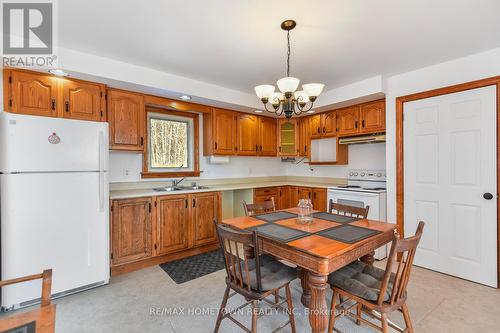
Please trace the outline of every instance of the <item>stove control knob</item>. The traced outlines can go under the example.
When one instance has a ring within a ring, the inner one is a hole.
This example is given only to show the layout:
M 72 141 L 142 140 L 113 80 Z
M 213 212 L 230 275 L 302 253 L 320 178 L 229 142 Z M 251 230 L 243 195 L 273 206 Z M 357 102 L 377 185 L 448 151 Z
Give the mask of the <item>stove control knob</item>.
M 381 177 L 382 175 L 382 173 L 377 173 L 377 177 Z

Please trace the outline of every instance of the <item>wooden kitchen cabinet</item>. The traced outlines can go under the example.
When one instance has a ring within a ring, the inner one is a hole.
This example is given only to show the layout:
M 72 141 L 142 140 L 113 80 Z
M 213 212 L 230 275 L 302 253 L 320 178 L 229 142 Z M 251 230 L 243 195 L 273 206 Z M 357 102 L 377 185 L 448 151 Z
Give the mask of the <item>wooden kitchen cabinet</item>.
M 143 96 L 139 94 L 120 90 L 108 89 L 107 94 L 107 118 L 109 123 L 110 133 L 110 149 L 115 150 L 138 151 L 144 151 L 145 109 Z
M 325 188 L 313 188 L 312 191 L 312 199 L 313 209 L 324 212 L 325 211 L 327 211 L 327 189 Z
M 131 199 L 113 200 L 111 208 L 111 257 L 112 265 L 118 265 L 148 258 L 152 256 L 152 197 L 138 198 Z
M 203 115 L 204 155 L 220 155 L 225 156 L 237 154 L 237 117 L 236 112 L 228 110 L 213 108 L 211 113 L 206 113 Z
M 189 220 L 188 197 L 187 195 L 167 195 L 157 197 L 155 202 L 156 210 L 156 221 L 155 244 L 154 246 L 156 255 L 163 255 L 188 248 Z
M 337 112 L 335 111 L 330 111 L 321 114 L 321 137 L 335 137 L 337 134 Z
M 320 138 L 322 133 L 321 114 L 314 114 L 316 115 L 309 116 L 310 132 L 310 138 L 314 139 L 315 138 Z
M 260 120 L 258 116 L 247 114 L 241 113 L 237 113 L 237 147 L 238 147 L 237 151 L 238 155 L 247 156 L 257 156 L 260 152 Z
M 337 110 L 338 118 L 337 117 L 338 125 L 337 124 L 339 130 L 338 133 L 339 136 L 345 136 L 356 135 L 360 133 L 359 118 L 360 111 L 358 106 L 353 106 L 355 107 L 350 107 L 339 110 Z
M 277 156 L 277 120 L 274 118 L 264 117 L 260 117 L 259 126 L 260 130 L 259 131 L 259 155 L 264 156 Z
M 306 187 L 298 187 L 298 199 L 312 199 L 312 188 Z
M 291 156 L 289 157 L 297 156 L 299 152 L 298 145 L 298 126 L 296 117 L 289 119 L 278 119 L 278 155 L 281 156 Z
M 360 132 L 363 134 L 385 132 L 386 125 L 385 116 L 385 100 L 381 100 L 373 102 L 362 104 L 360 109 L 361 127 Z
M 59 83 L 58 79 L 52 75 L 48 74 L 18 70 L 10 70 L 4 70 L 3 76 L 6 76 L 8 84 L 4 88 L 5 110 L 14 113 L 41 116 L 57 117 L 60 100 L 58 92 L 59 87 Z
M 94 121 L 101 121 L 105 120 L 105 85 L 96 83 L 73 79 L 56 77 L 54 75 L 24 70 L 10 69 L 5 69 L 3 74 L 6 78 L 6 85 L 4 86 L 5 110 L 9 112 L 39 116 L 58 117 L 72 119 Z
M 311 117 L 303 117 L 299 119 L 299 156 L 305 157 L 309 157 L 310 155 L 311 137 L 310 132 L 311 134 L 311 128 L 310 123 Z
M 191 207 L 192 207 L 191 216 L 193 232 L 192 233 L 192 246 L 199 246 L 211 243 L 215 243 L 217 241 L 217 237 L 214 222 L 214 218 L 221 219 L 220 204 L 220 193 L 216 192 L 211 192 L 207 193 L 199 193 L 190 195 Z
M 117 199 L 111 201 L 111 221 L 112 275 L 123 273 L 149 266 L 205 252 L 217 248 L 217 241 L 215 228 L 213 222 L 215 218 L 220 219 L 222 215 L 221 192 L 204 192 L 202 193 L 176 194 L 130 199 Z
M 105 119 L 105 85 L 76 80 L 71 80 L 63 79 L 63 105 L 62 105 L 64 118 L 92 121 L 100 121 Z

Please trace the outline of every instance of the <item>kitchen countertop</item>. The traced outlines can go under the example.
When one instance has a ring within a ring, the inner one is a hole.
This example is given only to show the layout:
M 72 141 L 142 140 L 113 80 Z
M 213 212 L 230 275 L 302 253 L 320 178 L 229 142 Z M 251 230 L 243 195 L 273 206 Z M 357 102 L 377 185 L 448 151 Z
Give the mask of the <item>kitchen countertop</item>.
M 339 185 L 344 185 L 345 181 L 341 179 L 334 179 L 332 178 L 327 181 L 323 180 L 320 184 L 318 181 L 296 180 L 282 180 L 276 181 L 270 180 L 266 181 L 262 180 L 256 181 L 249 181 L 238 183 L 207 184 L 202 186 L 207 186 L 210 188 L 195 190 L 165 191 L 156 191 L 152 189 L 161 186 L 153 186 L 150 188 L 131 188 L 127 189 L 121 184 L 120 189 L 110 190 L 110 199 L 121 199 L 142 197 L 157 196 L 181 194 L 196 193 L 220 191 L 226 191 L 250 189 L 266 187 L 270 187 L 285 186 L 285 185 L 306 187 L 323 188 Z M 304 177 L 296 177 L 300 179 Z

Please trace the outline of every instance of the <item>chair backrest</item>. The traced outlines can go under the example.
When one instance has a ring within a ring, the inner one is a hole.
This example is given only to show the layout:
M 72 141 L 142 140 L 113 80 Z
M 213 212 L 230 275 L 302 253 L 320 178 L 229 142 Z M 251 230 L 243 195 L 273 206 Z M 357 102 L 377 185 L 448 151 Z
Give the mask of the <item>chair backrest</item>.
M 243 200 L 243 205 L 245 212 L 246 216 L 252 216 L 264 213 L 275 211 L 275 204 L 274 199 L 272 196 L 271 199 L 266 201 L 253 203 L 252 204 L 248 204 L 244 201 Z
M 330 199 L 329 204 L 329 212 L 335 214 L 353 217 L 363 219 L 367 218 L 369 210 L 369 206 L 363 207 L 365 208 L 360 207 L 356 207 L 342 204 L 334 203 L 332 199 Z
M 234 289 L 238 292 L 252 292 L 251 279 L 250 270 L 255 269 L 255 273 L 257 288 L 256 292 L 261 292 L 262 288 L 260 266 L 260 255 L 257 243 L 257 234 L 255 231 L 251 232 L 245 231 L 239 231 L 218 223 L 215 218 L 214 222 L 221 250 L 224 256 L 225 266 L 227 274 L 227 278 Z
M 390 282 L 392 282 L 392 289 L 390 292 L 390 297 L 388 302 L 391 304 L 403 302 L 406 297 L 406 290 L 409 280 L 415 254 L 423 232 L 424 222 L 420 221 L 414 236 L 403 239 L 399 239 L 399 235 L 396 230 L 391 246 L 391 249 L 387 263 L 385 273 L 382 282 L 379 296 L 377 302 L 380 306 L 384 301 L 384 297 Z M 395 273 L 392 271 L 394 267 L 397 267 Z

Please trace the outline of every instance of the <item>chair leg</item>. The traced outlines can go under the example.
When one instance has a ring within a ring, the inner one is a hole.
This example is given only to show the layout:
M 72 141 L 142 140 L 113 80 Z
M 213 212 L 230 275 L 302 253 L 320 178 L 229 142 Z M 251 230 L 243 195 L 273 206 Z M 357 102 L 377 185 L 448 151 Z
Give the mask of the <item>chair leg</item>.
M 382 333 L 386 333 L 390 332 L 387 330 L 389 329 L 387 317 L 387 313 L 381 313 Z
M 224 295 L 219 312 L 217 319 L 216 324 L 214 331 L 214 333 L 217 333 L 219 330 L 220 325 L 224 314 L 227 303 L 229 297 L 230 287 L 228 286 L 227 285 Z
M 257 328 L 258 310 L 258 301 L 254 300 L 253 302 L 252 300 L 252 327 L 251 332 L 253 333 L 257 333 Z
M 328 329 L 328 333 L 332 333 L 334 328 L 336 311 L 335 306 L 336 308 L 336 301 L 338 294 L 334 289 L 331 303 L 330 311 L 330 315 Z
M 356 311 L 357 316 L 356 323 L 357 325 L 361 325 L 361 321 L 360 318 L 361 320 L 362 310 L 362 305 L 363 304 L 359 303 L 357 305 L 357 313 Z
M 409 333 L 414 333 L 411 320 L 408 308 L 405 302 L 402 307 L 403 316 L 405 321 L 406 327 Z
M 292 333 L 296 333 L 295 320 L 294 315 L 294 311 L 292 297 L 289 285 L 288 283 L 285 288 L 286 295 L 287 301 L 287 305 L 289 313 L 289 318 L 290 322 L 291 330 Z

